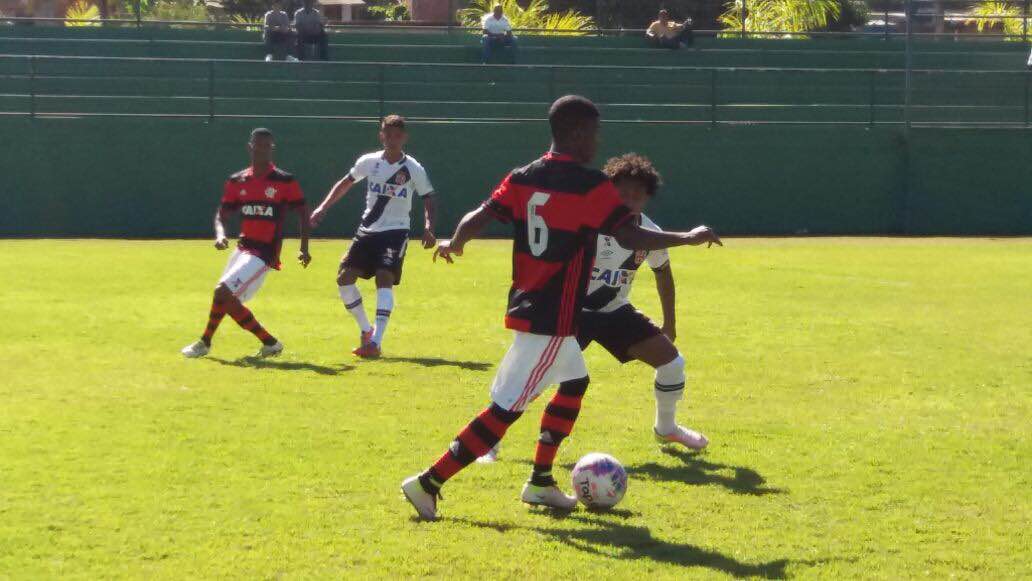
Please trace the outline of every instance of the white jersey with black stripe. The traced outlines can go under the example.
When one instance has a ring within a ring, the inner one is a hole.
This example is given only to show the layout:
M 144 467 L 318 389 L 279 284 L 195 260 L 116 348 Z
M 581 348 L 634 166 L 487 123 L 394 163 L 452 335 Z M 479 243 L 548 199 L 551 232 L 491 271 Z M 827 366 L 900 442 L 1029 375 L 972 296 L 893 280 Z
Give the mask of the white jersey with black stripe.
M 584 309 L 601 312 L 612 312 L 630 303 L 629 298 L 636 271 L 646 261 L 653 270 L 661 270 L 669 264 L 669 254 L 667 250 L 645 251 L 635 251 L 623 248 L 612 236 L 598 235 L 596 256 Z M 662 231 L 660 227 L 653 222 L 645 215 L 641 215 L 641 226 L 647 230 Z
M 410 229 L 410 218 L 413 196 L 425 197 L 433 194 L 433 187 L 423 166 L 411 156 L 405 155 L 396 163 L 388 162 L 382 150 L 359 157 L 348 175 L 356 182 L 367 179 L 366 209 L 363 214 L 359 229 L 359 233 L 368 233 Z

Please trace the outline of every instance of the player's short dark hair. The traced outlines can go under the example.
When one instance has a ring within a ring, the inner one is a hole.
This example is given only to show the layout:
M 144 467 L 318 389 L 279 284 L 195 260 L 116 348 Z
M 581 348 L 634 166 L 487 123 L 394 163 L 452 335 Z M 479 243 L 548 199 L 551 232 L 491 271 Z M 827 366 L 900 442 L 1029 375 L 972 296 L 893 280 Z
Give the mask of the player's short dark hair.
M 648 196 L 654 196 L 662 184 L 662 176 L 647 157 L 631 152 L 608 160 L 603 169 L 606 176 L 615 183 L 622 180 L 633 180 L 645 185 Z
M 390 127 L 397 128 L 402 130 L 406 130 L 406 119 L 400 115 L 392 114 L 384 117 L 381 123 L 381 129 L 392 128 Z
M 574 133 L 583 128 L 587 123 L 597 121 L 600 117 L 600 112 L 594 103 L 586 97 L 575 95 L 567 95 L 556 100 L 551 107 L 549 113 L 549 121 L 553 138 L 557 141 L 564 141 Z
M 252 130 L 250 136 L 250 142 L 253 143 L 257 137 L 264 137 L 273 138 L 273 133 L 268 128 L 260 127 Z

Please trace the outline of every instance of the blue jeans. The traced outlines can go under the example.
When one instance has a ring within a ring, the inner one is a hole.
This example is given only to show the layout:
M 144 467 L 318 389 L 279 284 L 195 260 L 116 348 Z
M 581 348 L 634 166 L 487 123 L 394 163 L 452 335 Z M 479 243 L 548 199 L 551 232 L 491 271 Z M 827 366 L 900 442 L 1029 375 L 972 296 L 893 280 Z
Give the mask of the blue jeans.
M 514 56 L 514 58 L 517 50 L 516 37 L 512 35 L 507 35 L 503 37 L 493 37 L 486 34 L 482 36 L 482 61 L 485 63 L 489 62 L 493 52 L 508 47 L 510 48 Z

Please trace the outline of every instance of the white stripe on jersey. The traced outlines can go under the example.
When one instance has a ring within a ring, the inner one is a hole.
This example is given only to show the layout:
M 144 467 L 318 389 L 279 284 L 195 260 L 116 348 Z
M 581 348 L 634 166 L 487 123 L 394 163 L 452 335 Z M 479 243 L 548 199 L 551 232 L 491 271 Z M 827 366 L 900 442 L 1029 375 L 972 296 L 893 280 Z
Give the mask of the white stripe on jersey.
M 589 284 L 587 301 L 588 309 L 603 312 L 611 312 L 630 303 L 629 296 L 636 272 L 642 263 L 646 262 L 654 269 L 661 269 L 669 263 L 669 254 L 667 250 L 645 251 L 634 251 L 622 248 L 612 236 L 598 235 L 596 257 Z M 641 226 L 646 229 L 657 231 L 663 231 L 646 216 L 641 215 Z M 604 305 L 593 304 L 605 299 Z
M 433 193 L 433 188 L 423 166 L 411 156 L 405 155 L 396 163 L 388 163 L 382 150 L 359 157 L 348 175 L 356 182 L 367 179 L 366 209 L 363 214 L 360 228 L 360 232 L 379 232 L 391 230 L 410 230 L 410 217 L 413 195 L 424 197 Z

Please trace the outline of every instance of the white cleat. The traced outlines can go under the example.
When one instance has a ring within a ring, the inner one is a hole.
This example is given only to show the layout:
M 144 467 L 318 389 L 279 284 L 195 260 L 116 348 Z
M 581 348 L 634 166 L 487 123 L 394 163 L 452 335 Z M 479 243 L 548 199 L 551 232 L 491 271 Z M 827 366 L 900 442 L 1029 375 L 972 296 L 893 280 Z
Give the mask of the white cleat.
M 707 447 L 709 440 L 702 434 L 678 425 L 673 432 L 665 435 L 661 434 L 654 429 L 654 434 L 656 439 L 661 445 L 670 444 L 679 444 L 691 450 L 701 450 Z
M 273 357 L 282 353 L 284 349 L 284 345 L 280 341 L 276 341 L 273 345 L 263 345 L 260 350 L 256 353 L 256 357 L 260 358 Z
M 499 460 L 500 450 L 500 443 L 498 443 L 486 453 L 484 455 L 477 458 L 476 462 L 482 464 L 488 464 L 497 462 Z
M 199 358 L 207 355 L 210 351 L 210 347 L 201 340 L 199 340 L 185 347 L 181 351 L 182 355 L 187 358 Z
M 419 474 L 404 480 L 401 486 L 401 490 L 410 504 L 414 507 L 419 517 L 424 520 L 431 521 L 437 520 L 437 497 L 425 491 L 419 480 Z
M 571 510 L 576 507 L 577 503 L 576 497 L 565 495 L 556 485 L 548 486 L 538 486 L 527 482 L 524 487 L 521 497 L 522 502 L 535 506 L 543 506 L 561 510 Z

